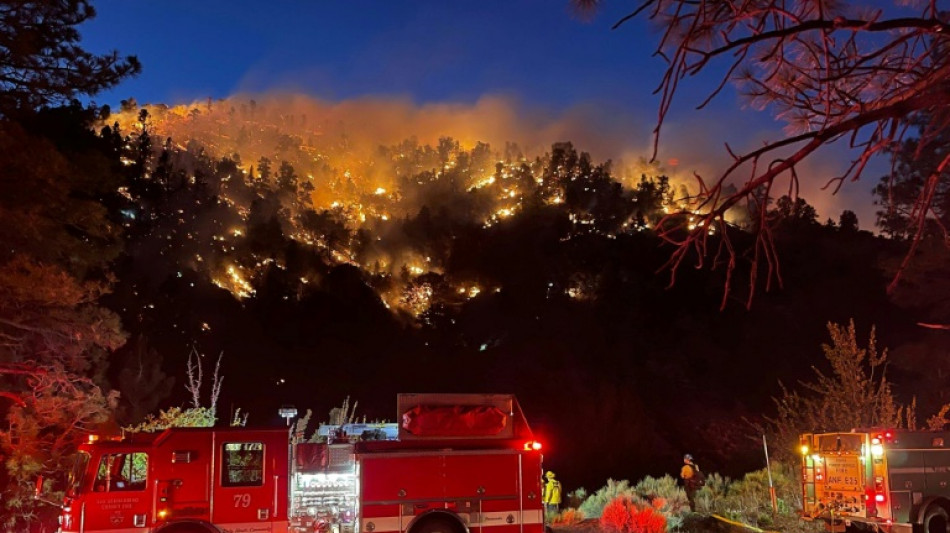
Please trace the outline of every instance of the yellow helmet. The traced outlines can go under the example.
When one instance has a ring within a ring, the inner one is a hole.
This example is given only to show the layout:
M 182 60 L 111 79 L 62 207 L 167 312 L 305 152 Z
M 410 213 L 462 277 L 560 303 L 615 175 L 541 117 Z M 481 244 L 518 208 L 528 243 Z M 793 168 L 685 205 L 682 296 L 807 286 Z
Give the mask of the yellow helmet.
M 554 472 L 550 471 L 548 471 L 545 475 L 547 478 L 552 479 L 556 476 L 555 475 Z

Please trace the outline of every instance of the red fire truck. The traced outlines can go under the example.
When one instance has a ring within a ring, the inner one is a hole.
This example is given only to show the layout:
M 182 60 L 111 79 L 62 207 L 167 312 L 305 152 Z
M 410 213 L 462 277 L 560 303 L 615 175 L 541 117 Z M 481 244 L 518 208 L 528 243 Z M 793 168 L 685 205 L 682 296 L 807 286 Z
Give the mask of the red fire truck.
M 69 481 L 60 521 L 61 533 L 158 533 L 542 533 L 544 527 L 541 497 L 541 453 L 517 401 L 513 395 L 401 394 L 397 400 L 398 425 L 375 424 L 322 427 L 325 439 L 307 443 L 291 435 L 291 429 L 209 428 L 177 428 L 149 434 L 134 434 L 121 440 L 96 440 L 82 446 Z

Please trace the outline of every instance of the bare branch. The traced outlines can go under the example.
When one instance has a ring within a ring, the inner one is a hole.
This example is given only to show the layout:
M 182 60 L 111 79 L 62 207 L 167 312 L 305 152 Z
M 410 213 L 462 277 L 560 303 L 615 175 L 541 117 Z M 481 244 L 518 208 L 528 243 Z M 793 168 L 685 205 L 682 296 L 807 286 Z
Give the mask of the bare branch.
M 662 127 L 682 79 L 704 71 L 716 59 L 731 55 L 720 81 L 698 105 L 704 108 L 730 80 L 737 83 L 754 105 L 769 109 L 796 130 L 784 138 L 740 154 L 726 145 L 732 160 L 708 188 L 701 182 L 700 200 L 689 214 L 702 217 L 684 229 L 682 213 L 668 215 L 657 227 L 659 236 L 677 248 L 663 267 L 670 270 L 672 284 L 688 252 L 696 252 L 696 267 L 703 266 L 710 240 L 710 228 L 724 221 L 725 213 L 744 199 L 759 212 L 751 264 L 749 294 L 755 294 L 760 262 L 765 262 L 765 290 L 782 279 L 767 214 L 771 188 L 776 179 L 787 179 L 789 196 L 798 196 L 797 166 L 820 147 L 848 136 L 851 147 L 860 151 L 842 174 L 827 181 L 825 187 L 836 193 L 845 181 L 857 181 L 875 154 L 885 153 L 902 140 L 910 118 L 919 112 L 942 118 L 940 124 L 950 123 L 950 19 L 932 1 L 915 12 L 916 7 L 901 5 L 887 11 L 867 9 L 813 0 L 765 0 L 757 3 L 708 0 L 648 0 L 616 23 L 615 28 L 642 13 L 664 28 L 655 51 L 668 65 L 655 92 L 660 97 L 652 157 L 656 158 Z M 927 220 L 935 217 L 932 206 L 945 164 L 930 177 L 912 213 L 917 241 Z M 726 293 L 732 284 L 737 252 L 727 240 L 717 244 L 713 266 L 722 265 L 726 268 Z M 936 123 L 923 132 L 918 152 L 936 137 L 941 128 Z M 939 219 L 935 221 L 945 235 L 950 235 L 950 225 Z M 722 194 L 726 183 L 738 185 L 735 193 Z M 743 169 L 751 169 L 747 179 L 738 178 Z M 900 270 L 891 287 L 898 282 Z M 724 230 L 721 239 L 729 239 Z

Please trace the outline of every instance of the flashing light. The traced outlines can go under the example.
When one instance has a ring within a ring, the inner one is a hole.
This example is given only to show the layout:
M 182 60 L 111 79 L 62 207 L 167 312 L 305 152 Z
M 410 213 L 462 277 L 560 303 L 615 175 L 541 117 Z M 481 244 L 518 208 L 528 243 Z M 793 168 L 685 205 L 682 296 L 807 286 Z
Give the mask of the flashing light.
M 803 456 L 808 455 L 809 450 L 809 446 L 806 444 L 802 444 L 801 447 L 801 452 Z
M 159 519 L 162 520 L 166 519 L 169 513 L 167 509 L 163 509 L 157 512 L 157 514 Z
M 884 454 L 883 444 L 882 446 L 879 442 L 874 444 L 872 440 L 871 452 L 872 456 L 877 457 L 882 457 Z
M 875 494 L 875 501 L 878 502 L 884 502 L 885 500 L 885 495 L 882 493 L 879 493 Z
M 524 445 L 524 450 L 529 451 L 540 451 L 542 448 L 542 444 L 538 441 L 527 441 Z
M 90 444 L 97 442 L 99 439 L 99 435 L 95 434 L 89 434 L 88 437 L 87 442 Z

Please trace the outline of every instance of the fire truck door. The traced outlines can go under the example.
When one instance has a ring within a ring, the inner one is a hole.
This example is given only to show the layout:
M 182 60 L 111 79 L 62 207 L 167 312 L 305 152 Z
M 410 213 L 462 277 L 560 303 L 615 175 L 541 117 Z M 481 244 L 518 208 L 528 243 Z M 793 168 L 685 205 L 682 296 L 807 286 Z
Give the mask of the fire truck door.
M 174 448 L 180 448 L 165 456 L 171 455 L 171 462 L 162 465 L 161 475 L 156 477 L 157 499 L 156 506 L 160 519 L 181 520 L 187 519 L 208 520 L 210 511 L 210 482 L 208 478 L 211 470 L 210 437 L 204 442 L 199 441 L 203 436 L 199 434 L 188 435 L 192 442 Z M 191 450 L 185 449 L 189 444 L 193 446 Z
M 145 530 L 151 519 L 151 499 L 147 490 L 149 481 L 149 454 L 133 450 L 103 454 L 99 457 L 92 486 L 92 491 L 86 499 L 86 505 L 83 514 L 84 531 L 121 530 L 128 531 Z
M 260 533 L 270 533 L 272 521 L 276 512 L 278 494 L 273 472 L 269 472 L 267 468 L 270 462 L 264 456 L 269 451 L 262 440 L 250 440 L 230 439 L 222 442 L 219 448 L 218 471 L 212 503 L 212 522 L 222 529 L 235 531 L 244 530 Z

